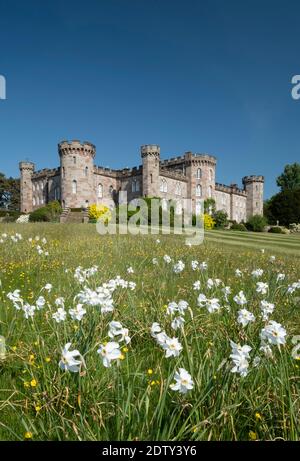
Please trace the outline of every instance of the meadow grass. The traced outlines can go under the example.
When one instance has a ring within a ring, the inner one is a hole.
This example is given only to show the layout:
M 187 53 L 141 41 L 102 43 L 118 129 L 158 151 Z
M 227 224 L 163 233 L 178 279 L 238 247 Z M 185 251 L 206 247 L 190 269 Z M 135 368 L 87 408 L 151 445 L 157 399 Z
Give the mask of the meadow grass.
M 0 246 L 0 270 L 1 288 L 0 333 L 5 339 L 7 353 L 0 355 L 0 440 L 22 440 L 26 437 L 39 440 L 295 440 L 300 438 L 299 361 L 292 357 L 292 337 L 300 333 L 299 311 L 300 303 L 300 289 L 287 295 L 287 286 L 300 279 L 300 240 L 298 236 L 274 235 L 216 231 L 208 232 L 203 245 L 187 247 L 182 236 L 99 236 L 94 225 L 30 224 L 25 225 L 1 224 L 0 233 L 9 235 Z M 74 277 L 76 267 L 89 268 L 98 265 L 98 272 L 85 283 L 93 289 L 117 276 L 136 283 L 136 290 L 118 289 L 114 294 L 114 312 L 103 315 L 97 307 L 87 306 L 87 315 L 79 322 L 68 317 L 64 322 L 56 323 L 51 314 L 57 310 L 54 302 L 57 297 L 64 297 L 66 310 L 74 306 L 74 298 L 83 287 Z M 260 315 L 260 299 L 275 303 L 275 311 L 269 318 L 280 322 L 287 330 L 286 344 L 280 347 L 272 346 L 273 358 L 266 358 L 260 351 L 260 332 L 265 324 Z M 97 351 L 99 345 L 109 340 L 108 325 L 111 320 L 120 321 L 129 331 L 131 343 L 122 345 L 123 358 L 106 369 Z M 184 347 L 178 357 L 166 358 L 164 352 L 151 335 L 150 329 L 153 322 L 158 322 L 170 337 L 176 336 Z M 249 372 L 244 378 L 232 371 L 230 340 L 252 346 Z M 68 342 L 84 356 L 86 366 L 78 373 L 63 372 L 59 367 L 62 347 Z M 16 310 L 6 294 L 20 288 L 23 300 L 33 305 L 41 294 L 47 299 L 47 307 L 36 312 L 32 319 L 25 319 L 22 310 Z M 166 309 L 168 302 L 186 300 L 190 307 L 183 330 L 172 331 Z M 247 309 L 254 313 L 256 321 L 243 328 L 237 321 L 238 306 L 232 299 L 242 289 L 248 300 Z M 183 395 L 170 389 L 179 366 L 185 368 L 192 376 L 194 389 Z M 220 299 L 222 306 L 221 312 L 211 313 L 196 304 L 199 293 Z M 268 293 L 263 297 L 254 289 L 258 280 L 269 284 Z M 48 239 L 43 247 L 50 255 L 38 254 L 35 236 Z M 208 262 L 208 271 L 191 270 L 192 260 Z M 222 279 L 222 284 L 211 289 L 207 287 L 207 278 Z M 185 269 L 177 275 L 172 268 L 179 259 L 185 263 Z M 260 267 L 265 272 L 260 279 L 254 280 L 250 272 Z M 224 285 L 232 288 L 227 303 L 221 289 Z M 23 240 L 14 243 L 9 237 L 17 232 L 22 234 Z M 40 290 L 48 283 L 54 285 L 50 294 Z M 276 282 L 277 273 L 285 273 L 285 281 Z M 192 284 L 199 279 L 202 290 L 195 291 Z M 167 254 L 173 259 L 169 265 L 162 258 Z M 261 357 L 258 366 L 253 365 L 254 356 Z M 243 272 L 243 277 L 235 277 L 237 267 Z M 133 275 L 126 272 L 130 265 L 134 270 Z M 275 255 L 276 259 L 270 263 L 270 255 Z

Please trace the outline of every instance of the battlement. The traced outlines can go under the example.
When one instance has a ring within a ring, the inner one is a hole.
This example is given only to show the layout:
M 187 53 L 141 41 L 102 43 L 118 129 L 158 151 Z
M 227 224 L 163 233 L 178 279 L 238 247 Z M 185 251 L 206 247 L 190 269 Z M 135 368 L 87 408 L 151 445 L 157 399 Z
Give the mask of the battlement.
M 142 145 L 141 148 L 141 154 L 142 158 L 143 158 L 149 155 L 152 156 L 160 156 L 160 145 L 150 144 L 148 145 Z
M 215 190 L 217 191 L 224 192 L 230 194 L 234 194 L 242 196 L 247 197 L 247 192 L 243 189 L 239 188 L 236 184 L 231 184 L 230 186 L 218 183 L 215 183 Z
M 78 140 L 74 140 L 70 141 L 63 141 L 58 144 L 58 151 L 60 156 L 65 155 L 72 155 L 77 154 L 90 155 L 94 158 L 96 154 L 96 146 L 93 144 L 87 141 L 81 142 Z
M 37 171 L 33 173 L 32 178 L 32 180 L 34 180 L 46 178 L 60 175 L 60 167 L 56 167 L 58 168 L 51 169 L 45 168 Z
M 264 176 L 258 175 L 249 175 L 251 176 L 247 176 L 243 177 L 242 181 L 244 185 L 246 184 L 258 182 L 264 183 Z
M 186 176 L 182 173 L 177 171 L 173 171 L 166 168 L 160 168 L 159 172 L 160 176 L 168 177 L 169 178 L 174 179 L 185 182 L 188 182 L 188 180 Z
M 24 170 L 28 170 L 34 172 L 35 168 L 35 164 L 33 162 L 27 161 L 22 161 L 19 163 L 19 167 L 20 171 Z

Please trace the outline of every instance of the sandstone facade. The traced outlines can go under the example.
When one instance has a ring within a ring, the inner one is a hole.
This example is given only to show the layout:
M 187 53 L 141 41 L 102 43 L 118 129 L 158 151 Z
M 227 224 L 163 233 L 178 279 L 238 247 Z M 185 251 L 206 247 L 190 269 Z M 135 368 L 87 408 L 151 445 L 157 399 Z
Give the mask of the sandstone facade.
M 215 200 L 217 210 L 223 210 L 227 212 L 229 218 L 238 222 L 246 221 L 251 215 L 263 213 L 263 190 L 264 180 L 263 176 L 247 176 L 243 178 L 243 188 L 239 188 L 236 184 L 228 186 L 216 182 L 216 157 L 206 154 L 194 154 L 188 151 L 184 155 L 164 160 L 160 160 L 160 147 L 156 145 L 145 145 L 141 147 L 142 166 L 115 170 L 96 166 L 94 162 L 97 148 L 90 142 L 70 141 L 63 141 L 57 146 L 60 159 L 60 166 L 55 169 L 45 169 L 35 172 L 35 165 L 30 162 L 20 162 L 21 182 L 21 211 L 27 213 L 40 207 L 53 200 L 59 200 L 64 208 L 86 208 L 91 204 L 96 203 L 101 204 L 106 199 L 117 200 L 119 193 L 126 190 L 128 201 L 140 197 L 159 197 L 166 200 L 172 200 L 190 199 L 194 212 L 200 211 L 201 200 L 211 198 Z

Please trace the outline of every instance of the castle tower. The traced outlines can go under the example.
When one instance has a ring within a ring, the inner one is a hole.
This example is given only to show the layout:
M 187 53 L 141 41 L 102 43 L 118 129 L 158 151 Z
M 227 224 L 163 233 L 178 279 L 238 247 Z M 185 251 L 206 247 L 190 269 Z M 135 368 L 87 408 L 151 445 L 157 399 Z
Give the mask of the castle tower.
M 143 162 L 143 196 L 157 197 L 159 194 L 159 175 L 160 153 L 160 147 L 157 145 L 142 145 L 141 148 L 141 155 Z
M 82 142 L 75 140 L 71 141 L 63 141 L 58 145 L 58 149 L 60 157 L 61 175 L 61 201 L 63 207 L 77 208 L 86 207 L 96 202 L 96 193 L 94 189 L 94 160 L 96 153 L 96 147 L 92 144 L 88 142 Z
M 35 165 L 31 162 L 24 161 L 19 163 L 20 175 L 20 192 L 21 200 L 20 211 L 23 213 L 28 213 L 32 212 L 33 208 L 33 199 L 32 176 L 35 169 Z
M 203 199 L 214 198 L 215 194 L 215 180 L 216 158 L 206 154 L 194 154 L 191 152 L 186 152 L 184 156 L 186 176 L 188 180 L 187 191 L 187 198 L 192 200 L 192 208 L 196 213 L 200 212 L 200 207 L 199 202 Z
M 247 219 L 254 215 L 263 215 L 263 200 L 264 176 L 256 176 L 245 176 L 242 181 L 243 181 L 244 189 L 247 193 L 246 206 L 246 217 Z

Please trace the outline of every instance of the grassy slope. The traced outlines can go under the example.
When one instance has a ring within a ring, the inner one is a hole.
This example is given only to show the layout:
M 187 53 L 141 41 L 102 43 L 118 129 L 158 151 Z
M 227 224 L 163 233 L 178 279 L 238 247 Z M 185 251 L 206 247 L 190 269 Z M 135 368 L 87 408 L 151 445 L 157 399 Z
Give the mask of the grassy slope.
M 219 277 L 237 293 L 242 288 L 251 300 L 249 308 L 259 317 L 258 297 L 253 292 L 253 282 L 248 272 L 262 266 L 267 281 L 273 286 L 273 271 L 286 272 L 289 283 L 300 278 L 299 237 L 289 236 L 215 231 L 207 233 L 205 243 L 198 247 L 187 248 L 181 236 L 160 236 L 161 244 L 156 244 L 156 237 L 110 236 L 102 237 L 96 234 L 94 225 L 0 225 L 0 233 L 21 232 L 25 240 L 17 244 L 10 243 L 0 247 L 0 261 L 2 286 L 0 320 L 0 332 L 6 339 L 8 347 L 7 357 L 0 365 L 0 439 L 22 439 L 26 430 L 33 431 L 33 439 L 161 439 L 178 440 L 182 439 L 217 440 L 248 439 L 250 430 L 255 431 L 260 439 L 299 439 L 299 369 L 290 358 L 291 345 L 273 361 L 268 361 L 262 368 L 242 380 L 220 366 L 224 358 L 228 359 L 230 352 L 229 339 L 249 343 L 255 351 L 260 327 L 253 324 L 245 333 L 235 325 L 236 311 L 213 316 L 196 307 L 196 294 L 192 289 L 192 283 L 203 276 L 192 271 L 190 265 L 191 260 L 207 261 L 209 265 L 208 277 Z M 48 300 L 53 307 L 55 296 L 65 296 L 68 309 L 80 287 L 74 282 L 73 271 L 78 265 L 89 267 L 96 263 L 100 269 L 94 287 L 117 275 L 137 282 L 136 292 L 122 292 L 117 295 L 114 319 L 119 320 L 128 328 L 133 338 L 126 359 L 119 368 L 104 369 L 95 351 L 98 344 L 107 339 L 107 322 L 111 320 L 97 314 L 89 315 L 78 331 L 76 322 L 68 320 L 66 326 L 55 324 L 48 313 L 40 312 L 34 322 L 23 320 L 21 313 L 15 311 L 5 297 L 8 291 L 20 288 L 25 299 L 32 303 L 38 297 L 42 286 L 49 282 L 55 287 Z M 300 333 L 297 298 L 287 299 L 282 289 L 275 289 L 270 299 L 277 305 L 273 318 L 287 326 L 289 335 Z M 57 370 L 61 348 L 69 339 L 86 357 L 88 370 L 85 377 L 65 375 Z M 149 327 L 153 321 L 159 321 L 169 335 L 177 335 L 185 348 L 179 359 L 166 359 L 149 334 Z M 171 300 L 187 299 L 194 312 L 194 320 L 187 318 L 185 336 L 171 330 L 165 315 L 165 305 Z M 195 382 L 195 391 L 184 398 L 167 391 L 177 366 L 183 366 L 190 371 Z M 37 256 L 36 250 L 28 244 L 27 239 L 36 235 L 47 237 L 50 256 L 46 258 Z M 186 264 L 186 270 L 178 276 L 161 259 L 167 253 L 175 260 L 182 259 Z M 238 267 L 247 273 L 242 281 L 234 278 L 234 270 Z M 38 383 L 36 388 L 25 388 L 22 381 L 29 382 L 34 377 Z M 135 274 L 129 277 L 125 271 L 129 264 L 135 268 Z M 270 265 L 268 260 L 271 254 L 277 254 L 276 264 Z M 255 419 L 255 412 L 263 414 L 263 423 Z M 159 266 L 152 266 L 152 257 L 158 257 Z M 147 376 L 147 368 L 153 368 L 153 375 Z M 35 405 L 41 406 L 42 410 L 37 415 Z M 34 354 L 34 362 L 30 363 L 29 356 Z M 267 249 L 263 256 L 260 251 L 261 247 Z M 204 288 L 206 274 L 201 280 Z M 213 294 L 220 298 L 220 291 Z M 46 365 L 46 357 L 52 358 Z

